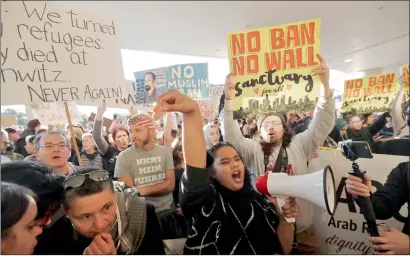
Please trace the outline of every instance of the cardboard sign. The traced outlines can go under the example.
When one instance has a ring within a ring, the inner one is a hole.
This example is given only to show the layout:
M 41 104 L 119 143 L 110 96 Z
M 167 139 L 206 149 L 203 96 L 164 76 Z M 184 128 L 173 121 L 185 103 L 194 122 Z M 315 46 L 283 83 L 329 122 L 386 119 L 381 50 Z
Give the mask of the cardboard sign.
M 210 99 L 198 100 L 196 100 L 196 101 L 200 108 L 202 118 L 209 120 L 215 119 L 217 114 L 220 101 L 220 98 L 222 94 L 224 89 L 224 85 L 220 84 L 218 85 L 210 85 Z
M 230 69 L 234 75 L 235 93 L 233 100 L 233 109 L 238 110 L 242 107 L 249 113 L 258 115 L 271 112 L 309 111 L 314 109 L 320 94 L 320 79 L 311 75 L 312 69 L 320 64 L 316 54 L 320 53 L 320 18 L 283 25 L 235 32 L 229 34 L 227 38 Z
M 385 74 L 357 79 L 345 81 L 343 105 L 342 109 L 346 112 L 362 113 L 381 112 L 391 111 L 392 100 L 395 94 L 396 80 L 396 73 L 391 73 L 389 74 Z
M 34 118 L 39 120 L 41 124 L 46 125 L 64 124 L 68 123 L 67 117 L 66 115 L 65 106 L 63 102 L 51 102 L 49 103 L 35 103 L 29 104 L 29 108 L 33 114 Z M 83 122 L 83 117 L 77 107 L 76 102 L 67 102 L 72 122 Z
M 14 126 L 12 125 L 17 125 L 17 116 L 15 115 L 3 115 L 2 113 L 1 118 L 1 126 L 6 128 L 9 127 Z
M 124 91 L 123 87 L 124 79 L 120 49 L 117 43 L 117 28 L 112 20 L 108 20 L 75 10 L 62 4 L 46 1 L 1 1 L 2 28 L 1 65 L 1 102 L 5 105 L 74 101 L 80 105 L 96 105 L 104 99 L 108 101 L 123 97 Z
M 400 68 L 400 75 L 403 76 L 404 81 L 405 95 L 407 95 L 407 97 L 410 97 L 410 64 L 408 64 L 401 67 Z
M 332 217 L 325 211 L 318 207 L 314 206 L 314 223 L 316 231 L 320 241 L 320 254 L 372 254 L 371 243 L 368 241 L 369 235 L 366 230 L 367 225 L 358 205 L 354 201 L 350 194 L 346 195 L 345 184 L 348 175 L 348 171 L 352 169 L 352 163 L 343 156 L 340 151 L 318 150 L 319 158 L 309 161 L 309 170 L 312 172 L 322 169 L 327 165 L 331 166 L 335 179 L 338 204 L 335 215 Z M 357 162 L 361 169 L 365 169 L 372 179 L 373 188 L 373 192 L 384 184 L 391 170 L 400 163 L 409 161 L 408 157 L 401 156 L 383 155 L 374 154 L 372 159 L 359 159 Z M 401 208 L 399 215 L 395 213 L 393 217 L 387 220 L 378 220 L 377 223 L 387 223 L 389 227 L 395 228 L 401 231 L 403 227 L 403 222 L 407 208 L 407 204 Z

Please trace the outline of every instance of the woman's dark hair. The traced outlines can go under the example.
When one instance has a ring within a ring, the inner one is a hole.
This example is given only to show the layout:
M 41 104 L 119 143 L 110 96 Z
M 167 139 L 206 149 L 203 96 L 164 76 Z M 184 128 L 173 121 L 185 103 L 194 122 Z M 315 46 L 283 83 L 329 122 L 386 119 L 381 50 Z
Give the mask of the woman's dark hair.
M 172 154 L 173 154 L 173 158 L 174 168 L 181 167 L 180 165 L 181 161 L 178 156 L 178 152 L 182 151 L 183 149 L 182 145 L 178 145 L 180 146 L 177 146 L 173 149 Z
M 117 125 L 119 126 L 116 126 L 113 128 L 111 133 L 112 135 L 113 140 L 115 141 L 116 136 L 119 131 L 123 131 L 126 132 L 127 136 L 129 136 L 129 132 L 126 126 L 122 125 Z
M 7 231 L 19 221 L 24 215 L 28 207 L 30 201 L 29 197 L 36 198 L 35 194 L 30 190 L 26 188 L 16 184 L 4 182 L 1 182 L 1 238 L 5 238 L 8 234 L 7 235 Z
M 114 191 L 112 180 L 107 172 L 108 179 L 104 181 L 96 181 L 86 178 L 84 182 L 81 186 L 74 188 L 70 188 L 65 190 L 63 203 L 65 210 L 69 209 L 69 204 L 74 197 L 81 197 L 93 195 L 101 192 L 108 187 L 112 191 Z M 65 180 L 69 179 L 80 174 L 88 174 L 95 171 L 104 171 L 100 169 L 93 167 L 85 167 L 79 169 L 75 172 L 70 174 Z
M 7 182 L 14 183 L 32 190 L 37 196 L 36 200 L 38 212 L 36 219 L 40 219 L 53 213 L 60 208 L 64 196 L 63 183 L 65 177 L 61 175 L 53 173 L 50 168 L 40 163 L 29 161 L 15 161 L 8 163 L 1 164 L 1 182 Z
M 213 164 L 215 158 L 218 151 L 223 148 L 225 147 L 229 147 L 235 150 L 238 154 L 242 162 L 245 164 L 242 157 L 232 144 L 225 142 L 219 142 L 211 147 L 207 152 L 211 157 L 212 158 L 207 157 L 207 166 L 210 166 L 212 171 L 214 172 L 215 170 Z M 244 185 L 244 187 L 250 188 L 252 187 L 249 170 L 248 170 L 245 165 Z

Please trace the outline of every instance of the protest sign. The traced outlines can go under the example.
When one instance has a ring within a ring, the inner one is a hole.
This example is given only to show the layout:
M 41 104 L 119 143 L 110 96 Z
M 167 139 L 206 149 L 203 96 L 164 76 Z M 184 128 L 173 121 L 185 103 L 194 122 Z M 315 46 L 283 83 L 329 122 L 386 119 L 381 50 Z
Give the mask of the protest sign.
M 47 102 L 43 103 L 33 103 L 29 104 L 29 108 L 33 114 L 34 118 L 39 120 L 41 124 L 46 125 L 65 124 L 68 122 L 67 120 L 65 107 L 63 102 Z M 76 102 L 67 102 L 70 113 L 71 119 L 74 122 L 83 122 L 83 117 L 77 107 Z
M 103 126 L 104 126 L 108 129 L 109 129 L 113 121 L 112 119 L 107 118 L 103 117 Z M 95 120 L 96 114 L 92 112 L 88 118 L 87 121 L 90 122 L 94 122 Z
M 224 87 L 225 86 L 221 84 L 217 85 L 212 85 L 211 83 L 210 88 L 210 99 L 196 100 L 196 101 L 200 108 L 202 118 L 209 120 L 214 119 L 215 119 L 218 111 L 218 109 L 220 98 L 223 93 Z
M 402 66 L 400 69 L 400 75 L 403 76 L 404 83 L 405 93 L 407 96 L 407 98 L 410 97 L 410 64 L 409 64 Z
M 17 116 L 15 115 L 3 115 L 2 113 L 1 118 L 1 126 L 4 127 L 10 127 L 14 125 L 17 125 Z
M 316 54 L 320 53 L 320 18 L 283 25 L 236 32 L 228 34 L 228 51 L 231 71 L 234 75 L 234 84 L 235 96 L 233 100 L 233 109 L 238 110 L 242 107 L 246 112 L 258 115 L 271 112 L 308 111 L 313 110 L 318 100 L 320 92 L 320 78 L 310 76 L 312 69 L 320 64 Z
M 384 74 L 345 81 L 344 92 L 343 107 L 342 107 L 345 112 L 360 113 L 383 112 L 390 111 L 391 109 L 392 102 L 395 92 L 396 73 L 391 73 L 389 74 Z
M 347 178 L 348 171 L 352 169 L 352 162 L 348 160 L 338 151 L 318 150 L 319 158 L 309 161 L 309 171 L 312 172 L 322 169 L 327 165 L 330 165 L 333 171 L 336 187 L 336 195 L 338 203 L 335 215 L 332 217 L 325 211 L 315 205 L 313 218 L 315 229 L 320 241 L 320 254 L 372 254 L 371 244 L 368 240 L 367 225 L 358 205 L 354 201 L 350 194 L 346 194 L 345 182 Z M 383 155 L 374 154 L 372 159 L 360 159 L 356 161 L 362 169 L 366 170 L 372 179 L 373 191 L 383 186 L 391 170 L 401 162 L 409 161 L 408 157 L 401 156 Z M 399 213 L 392 212 L 393 216 L 387 220 L 378 220 L 377 223 L 387 223 L 389 227 L 395 228 L 401 231 L 403 227 L 407 205 L 403 205 Z
M 177 90 L 195 100 L 200 99 L 205 99 L 209 98 L 208 63 L 196 63 L 194 64 L 188 64 L 176 65 L 160 68 L 148 70 L 140 71 L 134 73 L 136 80 L 136 90 L 137 104 L 152 108 L 160 95 L 169 90 Z
M 2 1 L 1 15 L 2 19 L 1 76 L 1 101 L 3 105 L 51 102 L 64 102 L 73 101 L 81 105 L 96 105 L 103 99 L 109 102 L 122 96 L 124 92 L 122 86 L 124 79 L 120 50 L 117 44 L 117 30 L 113 21 L 95 17 L 89 14 L 79 12 L 61 4 L 48 1 Z

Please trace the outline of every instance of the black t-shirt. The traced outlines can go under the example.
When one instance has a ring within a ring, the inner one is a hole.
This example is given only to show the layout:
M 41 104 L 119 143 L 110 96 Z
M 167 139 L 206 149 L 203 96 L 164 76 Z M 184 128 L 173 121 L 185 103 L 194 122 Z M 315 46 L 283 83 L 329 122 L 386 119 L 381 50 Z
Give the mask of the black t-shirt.
M 74 240 L 73 227 L 69 219 L 65 216 L 62 216 L 53 226 L 43 229 L 43 233 L 38 238 L 38 243 L 33 254 L 60 255 L 64 254 L 73 255 L 81 255 L 90 244 L 92 240 L 79 235 L 78 240 Z M 162 241 L 161 231 L 158 220 L 156 215 L 154 206 L 147 204 L 147 219 L 145 235 L 139 250 L 133 254 L 141 255 L 143 254 L 148 255 L 165 255 L 164 245 Z M 121 255 L 121 252 L 117 253 Z

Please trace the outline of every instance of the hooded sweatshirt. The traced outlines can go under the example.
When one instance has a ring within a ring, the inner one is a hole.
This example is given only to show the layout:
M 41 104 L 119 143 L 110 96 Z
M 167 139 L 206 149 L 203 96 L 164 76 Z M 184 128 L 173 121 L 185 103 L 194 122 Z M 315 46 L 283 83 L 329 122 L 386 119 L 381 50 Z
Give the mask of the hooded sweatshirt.
M 313 118 L 307 130 L 293 137 L 292 141 L 286 149 L 288 157 L 288 165 L 286 169 L 289 174 L 302 175 L 308 173 L 308 157 L 317 150 L 318 147 L 323 144 L 328 135 L 335 125 L 335 105 L 332 93 L 329 97 L 321 97 L 316 107 Z M 225 106 L 221 122 L 223 123 L 222 131 L 226 142 L 231 143 L 243 158 L 245 164 L 251 173 L 252 185 L 255 186 L 257 177 L 265 174 L 264 155 L 260 143 L 256 140 L 244 138 L 235 124 L 238 122 L 233 119 L 233 110 Z M 301 200 L 297 200 L 299 207 L 303 213 L 297 221 L 296 229 L 298 233 L 302 232 L 311 226 L 313 222 L 313 209 L 311 203 Z M 275 150 L 270 157 L 276 159 L 280 150 Z

